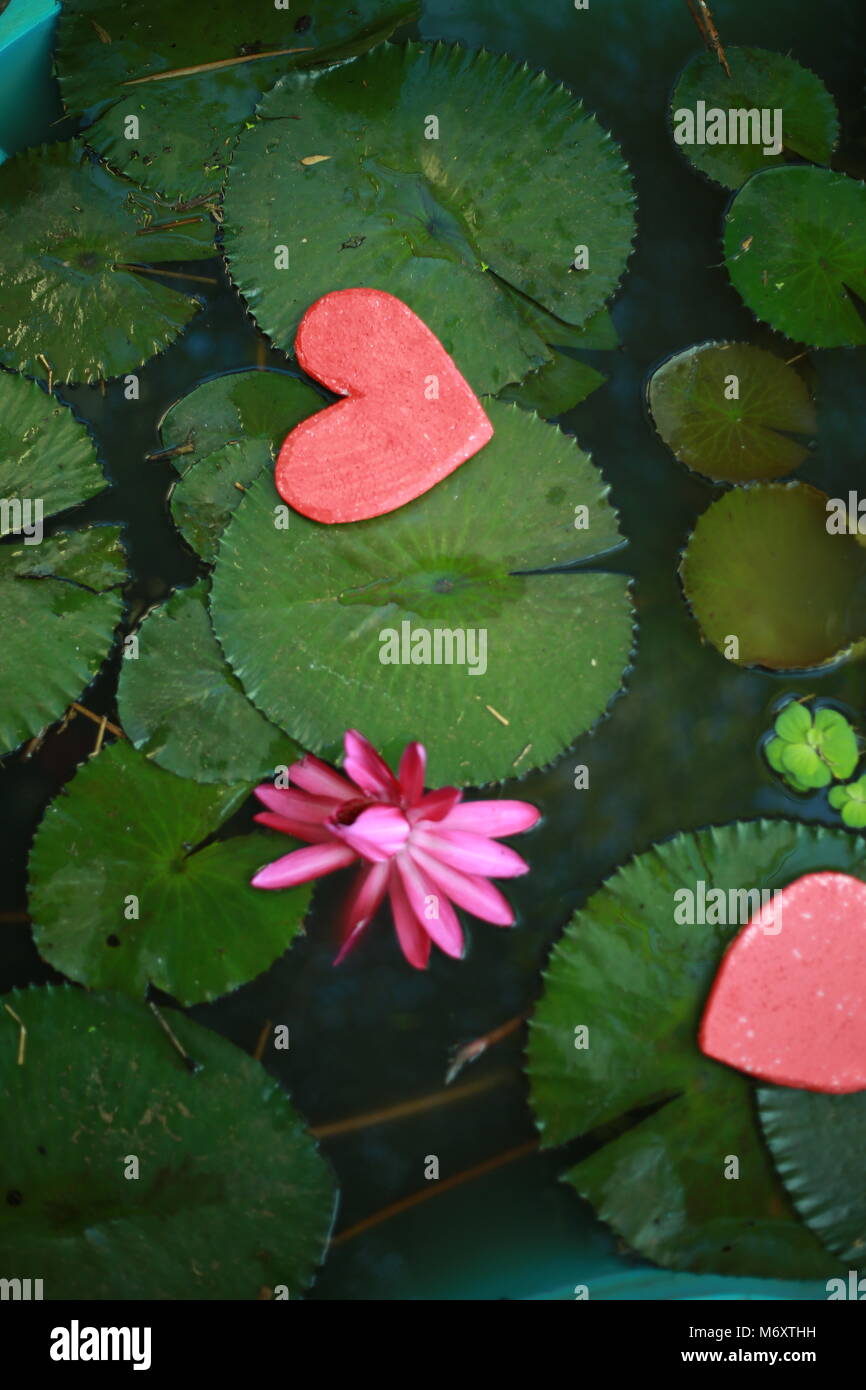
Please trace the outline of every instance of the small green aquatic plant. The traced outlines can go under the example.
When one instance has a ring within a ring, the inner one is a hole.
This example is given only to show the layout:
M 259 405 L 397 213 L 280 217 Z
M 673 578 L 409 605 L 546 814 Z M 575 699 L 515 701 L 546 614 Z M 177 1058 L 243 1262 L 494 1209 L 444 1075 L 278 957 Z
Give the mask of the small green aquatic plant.
M 850 829 L 866 829 L 866 773 L 855 781 L 847 784 L 834 786 L 830 791 L 828 799 L 831 806 L 840 812 L 843 823 Z
M 857 735 L 849 721 L 839 711 L 824 707 L 811 711 L 803 701 L 795 699 L 786 704 L 774 721 L 774 735 L 767 743 L 764 751 L 769 764 L 794 791 L 807 792 L 829 786 L 832 781 L 843 781 L 853 775 L 859 756 Z

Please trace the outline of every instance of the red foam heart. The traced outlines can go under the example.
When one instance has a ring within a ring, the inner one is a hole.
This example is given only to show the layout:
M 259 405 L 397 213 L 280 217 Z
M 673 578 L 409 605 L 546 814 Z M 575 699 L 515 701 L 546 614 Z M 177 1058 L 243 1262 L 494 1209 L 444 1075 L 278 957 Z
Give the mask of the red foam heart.
M 387 293 L 366 287 L 330 292 L 307 309 L 294 342 L 297 357 L 306 372 L 337 393 L 348 397 L 299 424 L 284 440 L 276 462 L 275 483 L 282 498 L 297 511 L 319 522 L 351 522 L 387 513 L 423 494 L 484 446 L 494 431 L 476 396 L 434 334 L 404 302 Z
M 731 944 L 717 975 L 700 1025 L 699 1044 L 704 1053 L 731 1066 L 777 1084 L 821 1092 L 843 1093 L 866 1089 L 866 883 L 843 873 L 824 872 L 807 875 L 789 884 L 754 917 Z

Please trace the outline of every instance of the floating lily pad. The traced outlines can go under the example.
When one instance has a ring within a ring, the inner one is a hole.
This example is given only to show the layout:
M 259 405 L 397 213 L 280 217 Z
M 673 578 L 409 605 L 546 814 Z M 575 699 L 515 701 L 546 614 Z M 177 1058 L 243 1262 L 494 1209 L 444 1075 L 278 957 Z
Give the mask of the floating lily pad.
M 64 794 L 51 803 L 38 830 L 30 859 L 30 908 L 37 948 L 47 961 L 70 978 L 93 988 L 109 988 L 142 997 L 151 982 L 186 1005 L 218 997 L 257 976 L 288 948 L 300 929 L 310 894 L 309 884 L 277 895 L 255 891 L 248 883 L 260 866 L 294 846 L 286 837 L 257 834 L 208 841 L 222 821 L 246 796 L 247 787 L 204 786 L 163 771 L 124 741 L 106 750 L 81 768 Z
M 795 369 L 768 351 L 743 343 L 704 343 L 672 356 L 653 373 L 648 388 L 649 404 L 658 432 L 675 456 L 697 472 L 717 481 L 739 482 L 780 477 L 796 469 L 808 454 L 808 443 L 817 429 L 814 404 L 806 384 Z
M 160 766 L 183 777 L 206 783 L 253 782 L 272 775 L 276 767 L 291 764 L 299 754 L 297 746 L 263 717 L 247 699 L 236 676 L 231 671 L 214 636 L 207 608 L 207 584 L 203 582 L 177 593 L 147 617 L 139 633 L 139 656 L 124 660 L 118 694 L 120 714 L 125 732 L 139 749 Z
M 724 143 L 683 143 L 680 147 L 688 159 L 712 180 L 732 189 L 740 187 L 751 174 L 797 157 L 820 164 L 828 163 L 838 140 L 839 126 L 835 102 L 819 77 L 787 55 L 756 48 L 725 47 L 731 76 L 722 69 L 715 53 L 708 51 L 691 59 L 680 76 L 670 104 L 675 128 L 687 133 L 685 123 L 677 120 L 677 112 L 687 110 L 696 115 L 698 101 L 704 101 L 706 113 L 718 109 L 725 113 Z M 764 153 L 774 146 L 774 111 L 780 112 L 782 148 L 779 153 Z M 729 111 L 735 112 L 736 125 L 730 130 Z M 761 129 L 761 111 L 766 125 Z
M 554 419 L 579 404 L 606 381 L 606 376 L 591 366 L 565 353 L 556 352 L 551 361 L 526 377 L 523 382 L 504 388 L 499 394 L 499 399 L 517 403 L 525 409 L 534 411 L 546 419 Z
M 16 1278 L 40 1281 L 45 1300 L 139 1300 L 250 1299 L 298 1296 L 310 1282 L 322 1258 L 333 1215 L 335 1195 L 331 1173 L 285 1093 L 260 1064 L 211 1031 L 168 1009 L 162 1015 L 198 1069 L 192 1074 L 149 1008 L 128 1000 L 49 986 L 6 994 L 0 1009 L 0 1085 L 4 1098 L 5 1137 L 1 1155 L 3 1261 Z M 26 1028 L 23 1065 L 18 1065 L 20 1027 Z
M 404 300 L 438 336 L 477 392 L 495 392 L 548 360 L 549 351 L 508 290 L 512 286 L 567 323 L 581 326 L 599 309 L 620 283 L 635 225 L 630 177 L 611 138 L 565 89 L 507 59 L 443 45 L 384 45 L 354 62 L 324 72 L 288 75 L 265 97 L 253 128 L 241 134 L 226 185 L 224 240 L 231 275 L 263 329 L 279 346 L 291 350 L 299 320 L 310 303 L 332 290 L 353 286 L 381 288 Z M 589 268 L 573 269 L 579 245 L 589 248 Z M 328 156 L 312 165 L 301 162 L 311 156 Z
M 60 17 L 57 58 L 62 94 L 68 111 L 100 117 L 88 131 L 87 140 L 118 170 L 168 197 L 189 200 L 208 196 L 219 190 L 238 128 L 252 113 L 258 98 L 291 66 L 327 62 L 361 52 L 390 34 L 399 25 L 418 16 L 418 0 L 316 0 L 303 15 L 303 7 L 265 4 L 252 11 L 229 0 L 212 0 L 205 19 L 197 8 L 179 6 L 171 0 L 150 0 L 142 12 L 131 15 L 127 0 L 66 0 Z M 140 81 L 179 69 L 179 76 Z M 225 64 L 246 55 L 248 62 Z M 264 57 L 271 50 L 281 56 Z
M 0 372 L 0 496 L 10 504 L 17 499 L 22 509 L 21 514 L 11 505 L 0 514 L 0 536 L 20 530 L 28 500 L 31 526 L 37 516 L 46 517 L 77 504 L 101 491 L 106 485 L 89 432 L 74 416 L 71 410 L 35 383 L 14 374 Z
M 170 496 L 171 511 L 176 524 L 190 547 L 210 563 L 216 556 L 217 541 L 245 490 L 271 461 L 286 435 L 304 418 L 327 404 L 318 391 L 288 374 L 271 370 L 248 370 L 224 375 L 207 381 L 176 403 L 161 421 L 161 436 L 167 448 L 190 446 L 191 452 L 176 455 L 174 462 L 181 476 Z
M 802 1279 L 837 1273 L 832 1260 L 791 1209 L 758 1129 L 751 1084 L 745 1076 L 708 1058 L 698 1048 L 696 1036 L 705 1001 L 728 943 L 752 913 L 746 893 L 777 890 L 804 873 L 832 868 L 866 879 L 861 851 L 852 836 L 790 821 L 741 823 L 679 836 L 642 854 L 613 874 L 572 920 L 552 954 L 541 999 L 530 1024 L 528 1060 L 532 1104 L 545 1147 L 592 1135 L 599 1146 L 569 1172 L 566 1178 L 630 1247 L 657 1263 L 675 1269 Z M 721 888 L 722 911 L 716 899 L 700 898 Z M 739 1161 L 735 1178 L 730 1158 Z
M 866 319 L 862 308 L 866 297 L 866 185 L 843 174 L 812 167 L 782 167 L 754 176 L 736 195 L 725 218 L 724 254 L 731 281 L 755 316 L 792 339 L 818 348 L 866 344 Z
M 0 649 L 3 669 L 0 678 L 0 752 L 8 751 L 58 718 L 96 675 L 110 648 L 123 605 L 120 587 L 126 576 L 118 529 L 100 527 L 79 532 L 61 533 L 38 544 L 12 543 L 0 546 Z
M 291 512 L 287 530 L 278 528 L 280 500 L 269 477 L 261 477 L 244 497 L 223 537 L 213 580 L 212 612 L 218 639 L 251 700 L 303 746 L 333 758 L 346 728 L 358 727 L 393 760 L 408 740 L 419 739 L 429 746 L 429 784 L 490 782 L 547 763 L 597 720 L 622 679 L 632 643 L 632 618 L 624 576 L 598 573 L 514 574 L 601 555 L 620 541 L 601 475 L 570 438 L 519 408 L 491 400 L 486 406 L 496 433 L 484 449 L 425 495 L 386 517 L 340 526 L 321 525 Z M 431 664 L 403 664 L 404 640 Z
M 0 304 L 0 362 L 36 377 L 47 377 L 50 370 L 55 380 L 91 382 L 133 370 L 172 341 L 198 311 L 194 283 L 178 278 L 165 285 L 158 277 L 166 262 L 213 256 L 212 225 L 207 215 L 191 214 L 188 223 L 164 228 L 163 222 L 174 222 L 176 216 L 92 159 L 78 142 L 73 141 L 19 154 L 0 168 L 0 242 L 4 249 L 3 295 Z
M 759 1111 L 764 1132 L 778 1170 L 794 1204 L 815 1235 L 850 1268 L 866 1268 L 866 1195 L 863 1183 L 863 1155 L 866 1144 L 866 1091 L 845 1095 L 831 1095 L 781 1087 L 760 1086 L 758 1090 Z
M 826 495 L 807 484 L 761 484 L 733 489 L 711 505 L 698 520 L 679 567 L 685 593 L 705 638 L 730 659 L 743 665 L 782 669 L 810 668 L 831 661 L 866 636 L 866 553 L 853 536 L 827 534 Z

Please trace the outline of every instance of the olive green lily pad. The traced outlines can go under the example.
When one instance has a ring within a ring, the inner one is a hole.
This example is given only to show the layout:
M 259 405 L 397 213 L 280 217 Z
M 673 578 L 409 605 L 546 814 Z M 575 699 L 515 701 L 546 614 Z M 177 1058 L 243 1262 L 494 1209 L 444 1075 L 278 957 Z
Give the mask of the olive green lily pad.
M 776 1166 L 800 1215 L 823 1244 L 850 1268 L 866 1268 L 866 1198 L 863 1181 L 863 1155 L 866 1144 L 866 1091 L 838 1096 L 782 1087 L 760 1086 L 757 1093 L 762 1126 Z
M 39 1282 L 45 1300 L 233 1300 L 299 1296 L 312 1279 L 324 1253 L 336 1203 L 332 1174 L 285 1093 L 257 1062 L 217 1034 L 168 1009 L 163 1016 L 197 1070 L 191 1072 L 150 1009 L 121 997 L 95 996 L 67 986 L 48 986 L 4 995 L 0 1012 L 0 1088 L 4 1097 L 5 1138 L 0 1155 L 0 1180 L 6 1199 L 0 1208 L 0 1244 L 10 1276 Z M 23 1027 L 23 1064 L 17 1064 Z
M 774 1170 L 758 1126 L 751 1083 L 745 1076 L 703 1055 L 695 1039 L 706 999 L 727 945 L 751 915 L 762 891 L 773 891 L 807 872 L 833 868 L 866 879 L 861 851 L 850 835 L 786 821 L 741 823 L 680 835 L 640 855 L 615 872 L 576 914 L 552 953 L 542 997 L 530 1022 L 528 1061 L 532 1105 L 545 1147 L 587 1136 L 598 1146 L 567 1174 L 567 1180 L 632 1249 L 665 1267 L 703 1272 L 807 1279 L 839 1272 L 816 1238 L 797 1218 Z
M 215 841 L 208 839 L 245 796 L 248 787 L 204 786 L 162 770 L 123 740 L 80 768 L 66 792 L 51 803 L 37 832 L 29 864 L 30 910 L 37 949 L 53 967 L 90 988 L 114 989 L 140 997 L 152 983 L 186 1005 L 214 998 L 263 973 L 289 946 L 301 928 L 310 893 L 308 884 L 277 895 L 248 887 L 259 867 L 296 847 L 286 836 L 257 833 Z
M 690 130 L 688 120 L 677 113 L 688 111 L 696 117 L 699 101 L 704 101 L 710 134 L 715 140 L 717 124 L 725 143 L 680 143 L 681 151 L 700 170 L 717 183 L 732 189 L 740 187 L 750 175 L 797 157 L 819 164 L 828 164 L 838 139 L 839 125 L 835 102 L 820 78 L 789 56 L 757 48 L 725 47 L 730 76 L 722 68 L 714 52 L 701 53 L 687 64 L 677 83 L 670 103 L 675 134 L 698 136 L 697 128 Z M 724 111 L 724 124 L 708 114 L 712 111 Z M 781 133 L 781 150 L 774 152 L 777 134 Z M 735 112 L 733 128 L 728 112 Z M 773 119 L 778 111 L 780 126 Z
M 486 405 L 495 433 L 488 446 L 427 493 L 388 516 L 346 525 L 324 526 L 292 512 L 286 530 L 274 525 L 278 498 L 270 477 L 260 477 L 241 502 L 223 537 L 213 579 L 211 608 L 217 637 L 248 695 L 267 717 L 312 751 L 336 757 L 345 728 L 357 727 L 393 760 L 408 740 L 419 739 L 429 747 L 429 783 L 483 784 L 549 762 L 599 718 L 623 677 L 632 642 L 632 619 L 625 577 L 604 573 L 513 574 L 600 556 L 620 542 L 617 524 L 600 474 L 569 437 L 517 407 L 490 400 Z
M 0 651 L 3 657 L 0 678 L 0 752 L 8 751 L 58 718 L 96 675 L 110 649 L 123 604 L 120 588 L 126 575 L 118 528 L 99 527 L 78 532 L 61 533 L 32 546 L 25 541 L 0 545 Z
M 138 656 L 123 662 L 118 697 L 121 722 L 131 741 L 158 765 L 178 775 L 207 783 L 253 782 L 272 775 L 277 767 L 289 765 L 300 754 L 296 745 L 270 723 L 251 705 L 226 661 L 211 628 L 207 605 L 207 583 L 201 582 L 189 589 L 181 590 L 147 617 L 138 635 Z
M 800 669 L 824 665 L 866 637 L 866 555 L 853 536 L 827 534 L 827 497 L 809 485 L 769 483 L 733 489 L 712 504 L 700 517 L 686 547 L 680 569 L 685 594 L 705 638 L 729 659 L 743 665 L 782 669 Z
M 8 505 L 0 513 L 0 535 L 20 531 L 23 523 L 32 527 L 35 521 L 75 505 L 100 492 L 106 484 L 89 432 L 68 407 L 46 392 L 36 383 L 14 374 L 0 371 L 0 496 Z
M 0 243 L 3 247 L 3 295 L 0 304 L 0 362 L 36 377 L 53 376 L 54 380 L 91 382 L 132 371 L 172 341 L 198 311 L 194 283 L 180 278 L 164 283 L 158 277 L 165 263 L 213 255 L 212 224 L 207 214 L 193 214 L 181 225 L 163 226 L 176 220 L 174 215 L 93 160 L 79 142 L 72 141 L 18 154 L 0 167 Z
M 495 392 L 548 361 L 550 351 L 508 290 L 510 285 L 568 324 L 580 326 L 598 311 L 618 286 L 630 251 L 635 221 L 630 177 L 616 146 L 591 115 L 562 87 L 505 59 L 446 45 L 384 45 L 353 62 L 323 72 L 288 75 L 263 99 L 255 125 L 241 135 L 229 171 L 225 195 L 224 245 L 232 277 L 264 331 L 280 346 L 291 351 L 298 322 L 309 305 L 330 291 L 353 286 L 381 288 L 404 300 L 435 333 L 478 393 Z M 589 267 L 577 269 L 579 245 L 588 248 Z
M 237 131 L 252 114 L 257 100 L 289 67 L 334 61 L 363 51 L 418 15 L 418 0 L 317 0 L 304 15 L 302 6 L 265 3 L 254 11 L 227 0 L 212 0 L 206 13 L 165 0 L 152 0 L 133 17 L 125 0 L 66 0 L 60 16 L 56 62 L 66 109 L 99 117 L 87 132 L 88 141 L 113 167 L 169 198 L 188 201 L 212 196 L 220 188 Z
M 818 348 L 866 344 L 866 319 L 861 309 L 866 297 L 866 184 L 827 169 L 791 166 L 769 170 L 750 179 L 734 199 L 726 215 L 724 227 L 724 255 L 731 281 L 755 316 L 792 339 Z
M 717 481 L 738 482 L 782 477 L 797 468 L 808 455 L 808 442 L 815 436 L 817 427 L 814 404 L 808 388 L 795 369 L 768 351 L 744 343 L 704 343 L 672 356 L 653 373 L 648 388 L 649 404 L 658 432 L 676 457 L 700 474 Z
M 173 458 L 180 475 L 170 494 L 172 517 L 191 548 L 209 562 L 215 559 L 218 539 L 245 490 L 272 461 L 284 438 L 300 421 L 326 405 L 324 398 L 309 385 L 284 372 L 257 369 L 235 372 L 208 380 L 173 405 L 161 422 L 161 436 L 167 448 L 189 449 Z

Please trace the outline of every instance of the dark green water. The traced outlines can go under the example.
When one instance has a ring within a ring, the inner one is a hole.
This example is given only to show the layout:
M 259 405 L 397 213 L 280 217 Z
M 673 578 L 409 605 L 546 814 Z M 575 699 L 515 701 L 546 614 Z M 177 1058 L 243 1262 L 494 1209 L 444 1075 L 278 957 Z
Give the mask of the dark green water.
M 618 564 L 633 576 L 640 628 L 634 667 L 608 718 L 550 771 L 529 775 L 516 793 L 543 807 L 546 821 L 527 846 L 534 873 L 509 888 L 522 918 L 513 933 L 473 924 L 467 961 L 454 964 L 437 953 L 426 975 L 409 971 L 383 925 L 339 971 L 332 970 L 329 922 L 340 886 L 323 884 L 305 937 L 262 978 L 219 1003 L 190 1012 L 249 1051 L 266 1019 L 291 1025 L 291 1050 L 267 1061 L 314 1126 L 423 1095 L 441 1087 L 451 1045 L 469 1040 L 532 1006 L 545 957 L 571 913 L 621 860 L 675 831 L 764 814 L 832 821 L 819 800 L 786 795 L 756 755 L 775 700 L 788 691 L 820 693 L 863 713 L 863 665 L 793 679 L 737 670 L 701 643 L 676 579 L 677 556 L 697 516 L 719 492 L 681 469 L 657 439 L 642 404 L 645 376 L 666 355 L 706 338 L 761 338 L 720 265 L 719 235 L 726 196 L 690 170 L 671 142 L 665 120 L 668 93 L 681 66 L 701 45 L 684 0 L 593 0 L 583 13 L 566 0 L 429 0 L 420 33 L 510 53 L 568 83 L 620 143 L 637 181 L 638 243 L 614 312 L 623 347 L 593 359 L 610 376 L 609 383 L 563 420 L 603 470 L 629 544 Z M 579 1281 L 613 1255 L 614 1243 L 557 1179 L 563 1156 L 531 1155 L 393 1219 L 333 1250 L 311 1296 L 317 1298 L 529 1297 Z M 128 404 L 119 387 L 68 390 L 65 397 L 93 426 L 113 488 L 86 509 L 86 518 L 125 522 L 137 603 L 150 603 L 195 577 L 195 563 L 177 539 L 164 503 L 172 468 L 143 458 L 158 446 L 156 423 L 171 403 L 206 376 L 257 362 L 258 335 L 229 287 L 214 287 L 193 330 L 141 372 L 141 400 Z M 346 1226 L 424 1186 L 424 1156 L 437 1154 L 443 1179 L 533 1138 L 521 1069 L 523 1037 L 517 1032 L 468 1071 L 465 1080 L 502 1072 L 501 1083 L 471 1100 L 325 1142 L 342 1188 L 340 1224 Z M 864 174 L 863 63 L 866 16 L 853 1 L 719 0 L 715 14 L 724 41 L 789 51 L 823 78 L 839 104 L 844 137 L 837 167 Z M 820 427 L 817 449 L 798 475 L 836 496 L 861 483 L 866 435 L 866 352 L 814 353 Z M 0 910 L 24 908 L 26 847 L 46 802 L 92 745 L 92 730 L 78 720 L 27 764 L 13 758 L 4 763 L 2 827 L 12 841 L 13 867 Z M 0 988 L 49 978 L 22 926 L 4 926 Z M 113 713 L 114 667 L 87 696 L 90 708 Z M 591 789 L 575 791 L 572 769 L 589 765 Z M 635 1288 L 650 1297 L 663 1280 Z

